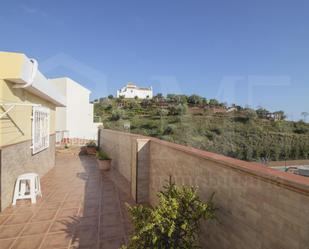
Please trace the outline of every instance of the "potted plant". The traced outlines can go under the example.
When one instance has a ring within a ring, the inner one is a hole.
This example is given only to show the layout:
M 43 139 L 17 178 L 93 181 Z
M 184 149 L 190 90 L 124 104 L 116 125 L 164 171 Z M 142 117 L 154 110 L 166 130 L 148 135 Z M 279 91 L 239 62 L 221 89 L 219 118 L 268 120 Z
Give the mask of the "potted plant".
M 91 155 L 95 155 L 96 153 L 96 149 L 97 145 L 96 145 L 95 141 L 91 141 L 86 144 L 86 148 L 87 154 Z
M 215 214 L 216 208 L 213 202 L 213 194 L 207 202 L 203 202 L 198 196 L 196 188 L 183 186 L 184 187 L 179 187 L 172 183 L 169 183 L 159 195 L 159 204 L 155 207 L 149 207 L 141 205 L 129 207 L 129 213 L 131 214 L 135 230 L 127 246 L 122 246 L 121 249 L 134 249 L 153 248 L 168 249 L 173 248 L 194 249 L 199 248 L 199 241 L 200 221 L 215 219 Z
M 102 170 L 110 170 L 111 168 L 111 160 L 109 156 L 103 151 L 98 151 L 96 154 L 98 164 L 97 162 L 97 164 L 99 169 Z

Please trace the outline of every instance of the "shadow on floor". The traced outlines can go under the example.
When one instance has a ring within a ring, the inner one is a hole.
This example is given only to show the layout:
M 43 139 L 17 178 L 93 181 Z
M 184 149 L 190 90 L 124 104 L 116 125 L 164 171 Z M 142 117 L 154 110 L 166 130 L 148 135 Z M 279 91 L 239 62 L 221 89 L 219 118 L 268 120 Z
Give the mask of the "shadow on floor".
M 106 172 L 98 170 L 95 158 L 91 156 L 81 155 L 77 153 L 69 154 L 58 154 L 56 158 L 56 166 L 41 179 L 43 198 L 35 204 L 21 202 L 15 207 L 10 207 L 0 214 L 0 248 L 21 248 L 25 249 L 40 248 L 94 248 L 115 249 L 126 243 L 133 229 L 125 204 L 126 203 L 133 205 L 134 201 L 129 197 L 130 186 L 126 179 L 115 170 Z

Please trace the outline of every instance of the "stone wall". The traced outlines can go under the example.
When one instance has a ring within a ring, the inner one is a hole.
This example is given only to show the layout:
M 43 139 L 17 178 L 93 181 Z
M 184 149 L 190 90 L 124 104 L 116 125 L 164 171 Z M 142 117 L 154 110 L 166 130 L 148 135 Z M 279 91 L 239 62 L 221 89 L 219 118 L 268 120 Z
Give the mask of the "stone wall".
M 143 190 L 142 198 L 148 198 L 148 202 L 152 205 L 157 205 L 157 194 L 168 181 L 170 177 L 178 184 L 198 186 L 200 197 L 206 201 L 214 191 L 215 193 L 215 202 L 218 208 L 217 215 L 219 221 L 203 222 L 200 238 L 202 248 L 219 249 L 255 248 L 260 249 L 309 249 L 309 178 L 299 176 L 273 170 L 259 164 L 250 163 L 196 149 L 167 142 L 156 139 L 107 130 L 101 130 L 101 143 L 106 149 L 110 146 L 118 148 L 117 161 L 121 161 L 121 172 L 133 171 L 131 181 L 136 187 L 136 199 L 139 200 L 138 193 Z M 139 150 L 138 140 L 149 141 L 144 143 L 143 150 Z M 126 147 L 130 144 L 136 147 L 135 151 Z M 136 152 L 136 158 L 132 158 L 132 151 Z M 140 168 L 144 174 L 138 174 Z M 126 152 L 123 156 L 120 151 Z M 139 157 L 139 152 L 144 155 Z M 131 151 L 130 157 L 127 151 Z M 127 163 L 129 157 L 131 162 Z M 124 167 L 129 168 L 124 171 Z
M 46 149 L 32 156 L 31 141 L 27 141 L 4 147 L 0 149 L 1 183 L 1 211 L 3 210 L 12 203 L 13 193 L 16 179 L 20 175 L 26 173 L 34 172 L 38 173 L 41 177 L 51 169 L 55 164 L 55 135 L 50 135 L 50 146 Z

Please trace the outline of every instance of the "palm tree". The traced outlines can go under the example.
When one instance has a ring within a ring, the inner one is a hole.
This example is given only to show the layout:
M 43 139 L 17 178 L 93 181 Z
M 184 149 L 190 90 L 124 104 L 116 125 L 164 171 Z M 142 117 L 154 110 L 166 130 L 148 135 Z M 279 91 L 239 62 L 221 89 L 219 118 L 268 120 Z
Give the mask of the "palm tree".
M 308 112 L 302 112 L 301 114 L 303 117 L 304 122 L 306 122 L 306 120 L 309 114 Z

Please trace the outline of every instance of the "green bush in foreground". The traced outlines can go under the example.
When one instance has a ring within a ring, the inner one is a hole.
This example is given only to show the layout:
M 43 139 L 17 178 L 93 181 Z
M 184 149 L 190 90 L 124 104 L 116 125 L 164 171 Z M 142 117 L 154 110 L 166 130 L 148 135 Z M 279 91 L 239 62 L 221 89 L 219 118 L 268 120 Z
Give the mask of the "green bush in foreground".
M 215 219 L 215 207 L 212 200 L 213 198 L 213 194 L 207 203 L 201 201 L 197 194 L 197 189 L 192 187 L 178 187 L 174 184 L 170 184 L 165 187 L 165 190 L 159 193 L 159 204 L 156 208 L 151 208 L 143 206 L 136 206 L 128 208 L 133 220 L 135 228 L 135 234 L 132 236 L 128 246 L 123 246 L 122 249 L 191 249 L 200 248 L 198 234 L 200 227 L 200 219 Z

